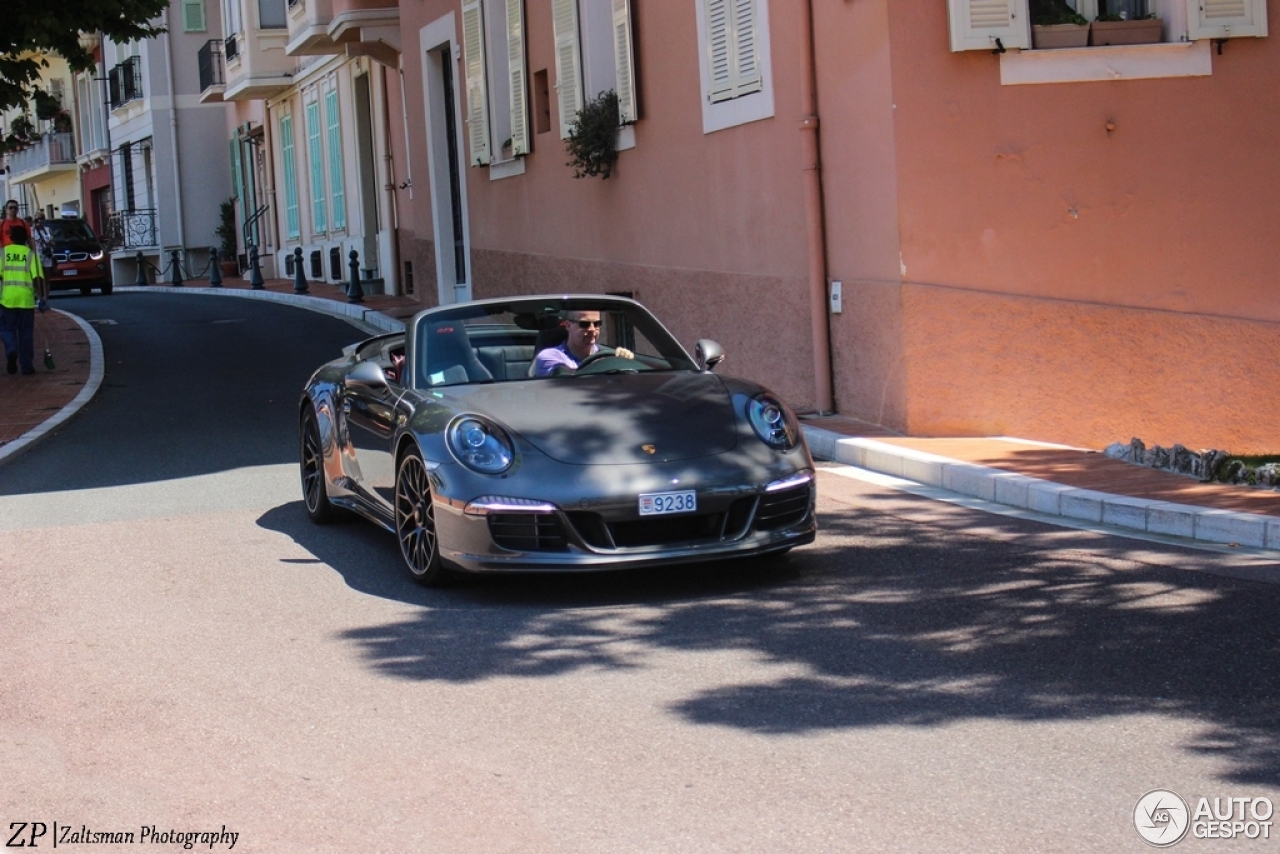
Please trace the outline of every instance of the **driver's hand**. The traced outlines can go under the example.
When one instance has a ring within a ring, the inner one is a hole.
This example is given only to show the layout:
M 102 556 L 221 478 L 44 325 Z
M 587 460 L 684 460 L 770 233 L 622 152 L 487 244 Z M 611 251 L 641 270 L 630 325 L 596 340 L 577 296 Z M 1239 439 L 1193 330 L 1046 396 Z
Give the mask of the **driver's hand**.
M 625 359 L 634 359 L 635 357 L 633 352 L 625 348 L 620 347 L 615 349 L 613 355 Z

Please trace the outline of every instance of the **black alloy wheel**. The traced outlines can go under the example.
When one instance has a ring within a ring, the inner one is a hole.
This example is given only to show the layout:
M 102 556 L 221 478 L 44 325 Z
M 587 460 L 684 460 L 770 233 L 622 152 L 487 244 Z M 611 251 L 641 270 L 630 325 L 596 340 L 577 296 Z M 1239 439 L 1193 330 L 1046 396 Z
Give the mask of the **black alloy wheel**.
M 325 480 L 322 443 L 316 414 L 313 404 L 308 404 L 303 412 L 300 433 L 300 475 L 305 506 L 309 517 L 317 524 L 325 524 L 333 521 L 340 515 L 328 498 Z
M 396 481 L 394 502 L 395 528 L 401 552 L 410 571 L 416 580 L 427 586 L 436 586 L 449 581 L 450 572 L 444 567 L 440 556 L 429 474 L 421 455 L 416 448 L 406 452 L 399 465 Z

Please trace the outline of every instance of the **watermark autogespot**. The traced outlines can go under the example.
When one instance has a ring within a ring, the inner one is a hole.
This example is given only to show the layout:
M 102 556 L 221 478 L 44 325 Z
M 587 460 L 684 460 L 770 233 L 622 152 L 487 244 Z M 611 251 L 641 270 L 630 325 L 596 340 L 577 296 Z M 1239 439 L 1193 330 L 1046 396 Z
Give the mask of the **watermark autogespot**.
M 1199 839 L 1270 839 L 1274 807 L 1272 801 L 1265 797 L 1199 797 L 1193 812 L 1182 797 L 1172 790 L 1156 789 L 1144 794 L 1135 805 L 1133 816 L 1135 828 L 1144 841 L 1155 847 L 1169 847 L 1181 841 L 1188 833 Z

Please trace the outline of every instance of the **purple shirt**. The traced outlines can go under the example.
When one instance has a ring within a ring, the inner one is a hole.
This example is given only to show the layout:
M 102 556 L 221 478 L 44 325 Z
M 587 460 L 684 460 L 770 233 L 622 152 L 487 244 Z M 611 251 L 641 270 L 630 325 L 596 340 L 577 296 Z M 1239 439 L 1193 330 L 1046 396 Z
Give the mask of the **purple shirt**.
M 566 367 L 575 371 L 579 366 L 579 360 L 567 349 L 567 342 L 556 347 L 544 349 L 536 355 L 533 365 L 533 376 L 537 377 L 550 376 L 556 367 Z M 598 345 L 593 345 L 591 351 L 592 355 L 599 350 Z

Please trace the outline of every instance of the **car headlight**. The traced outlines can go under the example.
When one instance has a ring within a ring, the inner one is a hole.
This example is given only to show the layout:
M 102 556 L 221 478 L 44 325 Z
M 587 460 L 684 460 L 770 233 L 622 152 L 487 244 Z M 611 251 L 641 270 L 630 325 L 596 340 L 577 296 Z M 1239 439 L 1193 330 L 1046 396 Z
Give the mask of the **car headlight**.
M 101 250 L 90 254 L 90 259 L 96 261 L 101 260 L 104 256 L 104 254 Z
M 472 470 L 486 474 L 498 474 L 510 467 L 514 457 L 513 445 L 507 433 L 500 427 L 487 419 L 473 415 L 465 415 L 457 418 L 450 424 L 446 432 L 449 449 L 458 461 Z
M 768 394 L 761 394 L 752 398 L 747 405 L 747 417 L 758 436 L 773 448 L 780 450 L 790 450 L 798 444 L 799 436 L 799 427 L 789 409 L 779 400 Z

